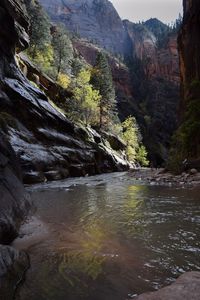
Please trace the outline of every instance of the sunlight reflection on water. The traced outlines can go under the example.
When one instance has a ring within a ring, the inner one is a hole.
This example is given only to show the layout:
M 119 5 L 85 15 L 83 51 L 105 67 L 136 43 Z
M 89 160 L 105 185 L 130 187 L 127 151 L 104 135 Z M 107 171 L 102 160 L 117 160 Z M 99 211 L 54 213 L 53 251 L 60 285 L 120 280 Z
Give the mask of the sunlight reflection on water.
M 29 247 L 28 251 L 31 259 L 31 268 L 27 274 L 27 279 L 19 294 L 18 299 L 25 300 L 36 300 L 40 299 L 57 300 L 109 300 L 132 299 L 134 295 L 160 287 L 169 283 L 184 271 L 200 269 L 199 253 L 200 249 L 199 235 L 200 231 L 200 211 L 199 190 L 187 190 L 155 186 L 135 185 L 135 181 L 126 174 L 105 175 L 105 176 L 83 179 L 83 185 L 79 178 L 79 185 L 74 185 L 71 179 L 70 186 L 66 189 L 70 182 L 62 182 L 62 188 L 57 182 L 55 186 L 37 190 L 32 189 L 32 198 L 37 208 L 36 216 L 48 227 L 49 234 L 40 243 L 36 243 L 31 246 L 21 239 L 21 248 Z

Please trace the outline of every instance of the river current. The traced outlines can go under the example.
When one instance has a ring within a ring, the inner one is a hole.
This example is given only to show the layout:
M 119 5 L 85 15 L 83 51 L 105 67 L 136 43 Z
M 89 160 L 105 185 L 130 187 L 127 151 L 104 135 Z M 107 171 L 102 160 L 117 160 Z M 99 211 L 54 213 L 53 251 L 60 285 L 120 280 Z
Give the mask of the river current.
M 152 185 L 147 185 L 137 181 L 128 173 L 115 173 L 85 178 L 69 179 L 64 181 L 42 184 L 26 188 L 30 193 L 35 209 L 32 217 L 22 227 L 20 237 L 15 241 L 14 246 L 27 251 L 30 257 L 30 268 L 27 273 L 25 282 L 18 288 L 17 300 L 123 300 L 132 299 L 138 294 L 148 291 L 152 291 L 169 284 L 184 272 L 200 270 L 200 188 L 181 188 Z

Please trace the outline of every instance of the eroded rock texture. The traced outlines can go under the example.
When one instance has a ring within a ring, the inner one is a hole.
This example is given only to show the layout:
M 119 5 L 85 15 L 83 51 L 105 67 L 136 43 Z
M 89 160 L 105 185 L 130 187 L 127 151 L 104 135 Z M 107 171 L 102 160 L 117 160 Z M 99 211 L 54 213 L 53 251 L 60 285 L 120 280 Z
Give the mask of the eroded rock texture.
M 25 254 L 5 245 L 10 243 L 11 243 L 16 236 L 20 225 L 28 211 L 30 205 L 28 197 L 25 193 L 21 180 L 21 173 L 19 163 L 4 131 L 6 124 L 6 115 L 4 112 L 4 107 L 10 104 L 10 100 L 4 90 L 5 71 L 11 75 L 16 69 L 13 56 L 16 47 L 23 49 L 28 43 L 28 37 L 25 31 L 29 25 L 26 17 L 25 17 L 21 8 L 21 2 L 17 1 L 1 1 L 0 6 L 0 104 L 1 108 L 0 113 L 0 244 L 4 244 L 4 245 L 0 245 L 0 293 L 1 299 L 12 299 L 14 294 L 15 288 L 22 278 L 26 268 L 28 267 L 28 260 Z M 10 70 L 13 66 L 13 71 Z
M 128 39 L 121 20 L 117 12 L 114 8 L 111 2 L 107 0 L 80 0 L 76 1 L 72 0 L 41 0 L 41 2 L 51 17 L 53 21 L 58 22 L 64 23 L 69 30 L 93 42 L 99 44 L 103 48 L 105 48 L 115 54 L 123 54 L 127 52 Z
M 9 57 L 5 54 L 1 56 L 2 66 L 1 70 L 2 78 L 2 91 L 3 95 L 0 104 L 1 112 L 1 118 L 5 119 L 7 135 L 12 146 L 20 159 L 23 173 L 23 179 L 25 183 L 30 183 L 39 182 L 47 180 L 56 180 L 70 176 L 80 176 L 88 174 L 90 175 L 104 172 L 124 170 L 128 168 L 128 164 L 123 158 L 123 154 L 112 152 L 112 149 L 107 148 L 103 140 L 98 143 L 95 142 L 95 138 L 92 133 L 75 126 L 60 113 L 49 104 L 47 97 L 39 90 L 30 84 L 18 68 L 15 62 L 13 54 L 17 39 L 13 39 Z M 27 18 L 18 18 L 18 11 L 16 11 L 17 18 L 21 23 L 19 24 L 15 22 L 14 30 L 18 36 L 23 46 L 27 38 L 26 32 L 28 27 Z M 11 20 L 10 27 L 14 21 L 13 16 L 8 9 L 7 14 Z M 23 13 L 19 8 L 19 14 Z

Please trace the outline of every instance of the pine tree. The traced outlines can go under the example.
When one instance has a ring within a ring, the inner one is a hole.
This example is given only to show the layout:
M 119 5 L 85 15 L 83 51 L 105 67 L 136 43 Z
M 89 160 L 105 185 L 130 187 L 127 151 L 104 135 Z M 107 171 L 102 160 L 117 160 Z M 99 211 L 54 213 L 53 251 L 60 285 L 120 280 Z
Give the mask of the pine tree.
M 73 49 L 71 43 L 71 41 L 66 31 L 63 27 L 59 26 L 58 27 L 54 27 L 52 31 L 52 45 L 54 52 L 54 59 L 55 75 L 56 73 L 55 80 L 59 79 L 58 78 L 60 73 L 66 73 L 69 66 L 69 63 L 73 55 Z
M 81 60 L 79 57 L 75 57 L 72 62 L 71 66 L 72 70 L 74 76 L 77 76 L 81 70 L 82 69 L 84 68 L 85 63 L 82 61 Z
M 114 118 L 115 118 L 116 114 L 116 109 L 115 90 L 113 84 L 111 71 L 107 58 L 104 54 L 100 52 L 97 56 L 95 67 L 94 67 L 92 75 L 91 82 L 95 88 L 95 89 L 99 90 L 101 97 L 101 99 L 99 105 L 99 112 L 100 110 L 99 117 L 100 115 L 99 123 L 99 127 L 105 129 L 107 129 Z
M 28 1 L 30 2 L 26 2 L 27 11 L 30 17 L 30 21 L 31 25 L 30 30 L 30 46 L 29 53 L 33 59 L 34 59 L 37 53 L 37 51 L 43 51 L 47 46 L 50 42 L 51 37 L 50 32 L 50 21 L 47 15 L 42 7 L 39 3 L 38 1 Z

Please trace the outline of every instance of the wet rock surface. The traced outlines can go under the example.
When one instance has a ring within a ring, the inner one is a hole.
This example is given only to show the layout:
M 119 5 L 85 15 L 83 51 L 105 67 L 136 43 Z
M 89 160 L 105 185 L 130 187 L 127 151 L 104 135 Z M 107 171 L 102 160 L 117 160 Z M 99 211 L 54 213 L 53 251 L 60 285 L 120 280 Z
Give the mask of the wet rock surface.
M 0 243 L 7 244 L 11 242 L 16 236 L 20 223 L 23 219 L 27 213 L 29 208 L 29 198 L 26 194 L 23 186 L 21 182 L 21 176 L 18 162 L 12 149 L 9 144 L 8 144 L 0 137 Z
M 8 299 L 13 299 L 14 295 L 19 283 L 24 279 L 24 274 L 27 269 L 29 266 L 29 260 L 27 254 L 24 252 L 19 251 L 9 246 L 4 246 L 0 245 L 0 293 L 1 299 L 10 300 Z
M 91 133 L 85 130 L 85 135 L 61 113 L 54 108 L 49 102 L 45 94 L 32 85 L 24 76 L 19 69 L 16 63 L 11 50 L 9 59 L 7 55 L 1 55 L 1 61 L 2 89 L 0 105 L 1 112 L 0 116 L 0 120 L 6 124 L 3 129 L 6 134 L 11 145 L 19 158 L 23 173 L 23 179 L 25 183 L 34 183 L 49 180 L 55 180 L 65 178 L 69 176 L 76 176 L 91 175 L 106 172 L 128 170 L 129 164 L 124 158 L 122 151 L 113 151 L 111 146 L 103 140 L 97 144 Z M 15 19 L 7 10 L 7 14 L 13 20 Z
M 17 285 L 23 278 L 24 273 L 28 266 L 29 265 L 27 255 L 18 251 L 11 247 L 4 245 L 11 243 L 18 234 L 18 231 L 21 223 L 28 213 L 30 207 L 30 203 L 28 195 L 27 196 L 21 181 L 21 176 L 18 161 L 11 146 L 5 140 L 5 138 L 0 137 L 0 293 L 1 299 L 5 299 L 7 300 L 12 299 Z
M 134 298 L 137 300 L 192 300 L 199 300 L 200 298 L 200 272 L 188 272 L 179 277 L 173 284 L 160 290 L 156 292 L 149 293 L 143 294 L 138 297 Z

